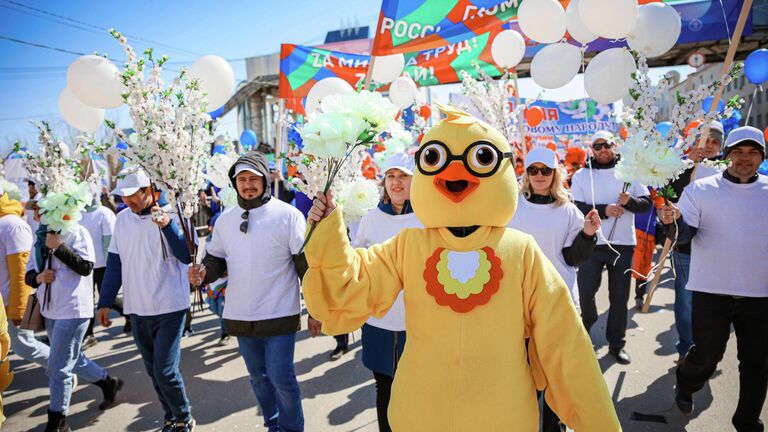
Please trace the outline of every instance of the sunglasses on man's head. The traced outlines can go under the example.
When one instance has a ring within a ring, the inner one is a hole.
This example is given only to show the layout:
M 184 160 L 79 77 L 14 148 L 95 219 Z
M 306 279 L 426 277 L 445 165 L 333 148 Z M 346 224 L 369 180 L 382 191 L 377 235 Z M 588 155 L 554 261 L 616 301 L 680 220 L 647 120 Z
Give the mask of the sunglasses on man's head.
M 539 174 L 540 173 L 544 176 L 549 176 L 553 174 L 554 170 L 554 169 L 547 167 L 539 167 L 529 166 L 526 170 L 529 176 L 534 176 Z
M 246 234 L 248 229 L 248 225 L 249 211 L 246 210 L 240 217 L 244 220 L 243 221 L 240 226 L 240 231 L 244 234 Z
M 594 150 L 598 151 L 604 148 L 607 149 L 609 149 L 614 146 L 613 145 L 612 143 L 606 143 L 597 143 L 592 145 L 592 147 Z

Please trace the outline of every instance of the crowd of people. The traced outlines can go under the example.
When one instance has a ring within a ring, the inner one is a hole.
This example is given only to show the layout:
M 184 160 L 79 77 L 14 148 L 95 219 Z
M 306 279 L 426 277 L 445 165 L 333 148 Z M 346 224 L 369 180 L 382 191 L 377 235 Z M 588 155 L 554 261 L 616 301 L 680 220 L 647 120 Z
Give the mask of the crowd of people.
M 0 267 L 0 284 L 11 350 L 20 358 L 45 368 L 51 393 L 45 432 L 66 431 L 71 395 L 78 379 L 98 386 L 102 392 L 101 411 L 113 407 L 126 382 L 86 356 L 85 350 L 95 345 L 94 324 L 111 327 L 115 309 L 125 319 L 123 330 L 131 334 L 164 413 L 162 432 L 189 432 L 196 426 L 180 366 L 182 337 L 190 331 L 190 287 L 201 287 L 211 310 L 220 319 L 220 346 L 236 339 L 267 431 L 304 431 L 301 389 L 294 370 L 294 352 L 302 315 L 302 281 L 309 268 L 303 249 L 308 222 L 318 223 L 332 211 L 324 196 L 313 201 L 291 187 L 278 168 L 259 151 L 243 153 L 228 174 L 237 193 L 237 206 L 223 210 L 214 187 L 202 191 L 196 225 L 208 227 L 197 234 L 207 236 L 202 264 L 194 264 L 180 227 L 173 219 L 171 209 L 141 170 L 133 170 L 121 176 L 113 190 L 95 199 L 83 214 L 79 229 L 65 236 L 49 232 L 40 222 L 35 183 L 29 182 L 30 200 L 23 205 L 0 190 L 0 248 L 6 259 Z M 506 226 L 532 236 L 568 288 L 570 299 L 588 334 L 599 318 L 595 298 L 606 273 L 609 302 L 606 332 L 610 355 L 621 365 L 633 361 L 625 349 L 631 282 L 636 277 L 635 306 L 641 307 L 646 291 L 648 273 L 658 241 L 672 238 L 678 361 L 675 401 L 682 414 L 694 412 L 694 394 L 706 384 L 723 356 L 732 325 L 736 333 L 739 364 L 739 398 L 732 422 L 738 432 L 764 431 L 760 417 L 768 387 L 768 265 L 768 225 L 760 215 L 768 214 L 768 178 L 756 172 L 767 156 L 763 132 L 749 126 L 736 129 L 725 136 L 722 125 L 714 122 L 704 147 L 688 155 L 697 164 L 670 184 L 678 196 L 667 204 L 653 198 L 653 190 L 639 183 L 625 184 L 615 173 L 620 154 L 615 137 L 605 130 L 593 134 L 586 161 L 564 159 L 551 149 L 536 146 L 524 158 L 516 213 Z M 379 431 L 390 431 L 388 409 L 400 359 L 408 347 L 403 289 L 397 286 L 384 288 L 397 293 L 390 308 L 364 302 L 358 306 L 371 312 L 354 320 L 362 330 L 362 361 L 374 377 Z M 352 247 L 368 248 L 384 243 L 404 230 L 425 228 L 411 205 L 411 182 L 418 167 L 412 154 L 396 153 L 380 167 L 381 201 L 357 224 L 346 228 Z M 340 359 L 349 348 L 345 327 L 309 316 L 309 330 L 316 336 L 323 330 L 339 334 L 330 360 Z M 34 288 L 48 339 L 41 340 L 23 321 Z M 542 431 L 564 431 L 555 407 L 550 408 L 543 390 Z M 722 159 L 731 162 L 724 172 L 702 162 Z M 473 227 L 457 227 L 455 237 L 472 235 Z

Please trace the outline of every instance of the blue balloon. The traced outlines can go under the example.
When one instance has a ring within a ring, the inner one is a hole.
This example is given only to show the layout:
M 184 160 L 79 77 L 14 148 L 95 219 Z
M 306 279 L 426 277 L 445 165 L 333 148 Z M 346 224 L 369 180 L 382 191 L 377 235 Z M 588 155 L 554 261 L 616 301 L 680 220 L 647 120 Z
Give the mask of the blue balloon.
M 240 136 L 240 143 L 244 149 L 249 150 L 258 144 L 257 137 L 255 132 L 249 129 L 245 129 Z
M 703 100 L 702 103 L 702 108 L 705 113 L 706 113 L 710 112 L 711 106 L 714 99 L 713 96 L 709 96 Z M 725 105 L 724 101 L 720 100 L 718 103 L 717 108 L 717 112 L 722 113 L 725 109 Z
M 744 65 L 744 71 L 745 75 L 750 82 L 756 85 L 761 85 L 768 81 L 768 49 L 760 49 L 752 52 L 746 59 Z
M 673 125 L 672 124 L 671 122 L 667 121 L 663 122 L 661 122 L 656 125 L 656 129 L 660 132 L 662 136 L 666 137 L 668 133 L 671 129 Z
M 765 161 L 764 160 L 758 169 L 759 174 L 768 175 L 768 160 Z
M 119 149 L 124 150 L 128 149 L 128 145 L 127 143 L 123 141 L 119 141 L 116 146 Z
M 226 154 L 226 148 L 222 145 L 215 145 L 212 152 L 213 155 L 218 154 Z
M 224 106 L 222 106 L 217 109 L 213 111 L 208 113 L 212 120 L 214 120 L 218 118 L 223 114 L 224 110 Z

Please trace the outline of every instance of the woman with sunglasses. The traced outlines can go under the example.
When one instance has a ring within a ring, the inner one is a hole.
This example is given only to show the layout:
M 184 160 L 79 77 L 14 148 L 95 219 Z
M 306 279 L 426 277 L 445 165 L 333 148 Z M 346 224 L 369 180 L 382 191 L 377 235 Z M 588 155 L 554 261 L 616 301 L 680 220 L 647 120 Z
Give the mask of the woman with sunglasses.
M 517 211 L 507 227 L 517 229 L 533 236 L 546 257 L 550 260 L 569 288 L 574 305 L 579 310 L 579 305 L 576 267 L 588 258 L 596 245 L 596 232 L 601 222 L 596 209 L 589 212 L 585 217 L 571 201 L 569 193 L 565 186 L 566 174 L 558 165 L 558 159 L 555 152 L 546 148 L 538 147 L 528 152 L 524 165 L 525 171 L 522 176 Z M 543 432 L 562 430 L 557 416 L 545 403 L 543 413 Z

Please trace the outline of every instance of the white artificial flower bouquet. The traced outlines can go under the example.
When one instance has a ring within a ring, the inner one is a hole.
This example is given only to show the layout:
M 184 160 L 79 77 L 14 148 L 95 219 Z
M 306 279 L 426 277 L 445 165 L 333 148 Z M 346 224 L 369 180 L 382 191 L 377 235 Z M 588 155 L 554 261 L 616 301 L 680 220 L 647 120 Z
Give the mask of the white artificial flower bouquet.
M 320 111 L 310 115 L 305 126 L 299 131 L 303 142 L 303 148 L 293 150 L 289 155 L 289 162 L 296 166 L 303 180 L 293 181 L 297 188 L 311 198 L 319 192 L 325 194 L 331 189 L 341 192 L 343 184 L 348 186 L 361 170 L 363 159 L 363 152 L 372 145 L 380 134 L 395 127 L 395 118 L 398 112 L 397 107 L 379 93 L 364 90 L 360 92 L 354 92 L 328 96 L 320 102 Z M 354 214 L 361 213 L 363 208 L 358 205 L 371 203 L 372 199 L 356 199 L 346 200 L 355 204 Z M 374 189 L 355 181 L 357 189 L 354 195 L 365 192 L 370 192 Z M 314 227 L 312 226 L 305 242 L 311 237 Z M 378 192 L 371 196 L 378 197 Z
M 72 233 L 82 218 L 82 211 L 91 203 L 93 198 L 90 185 L 86 182 L 77 183 L 71 180 L 64 191 L 49 191 L 43 198 L 38 201 L 38 205 L 41 218 L 41 223 L 47 226 L 49 230 L 63 234 Z
M 345 182 L 337 193 L 336 201 L 344 207 L 343 215 L 345 223 L 349 226 L 352 223 L 358 221 L 372 209 L 378 205 L 380 192 L 379 188 L 375 181 L 369 180 L 361 175 L 356 175 L 351 181 Z

